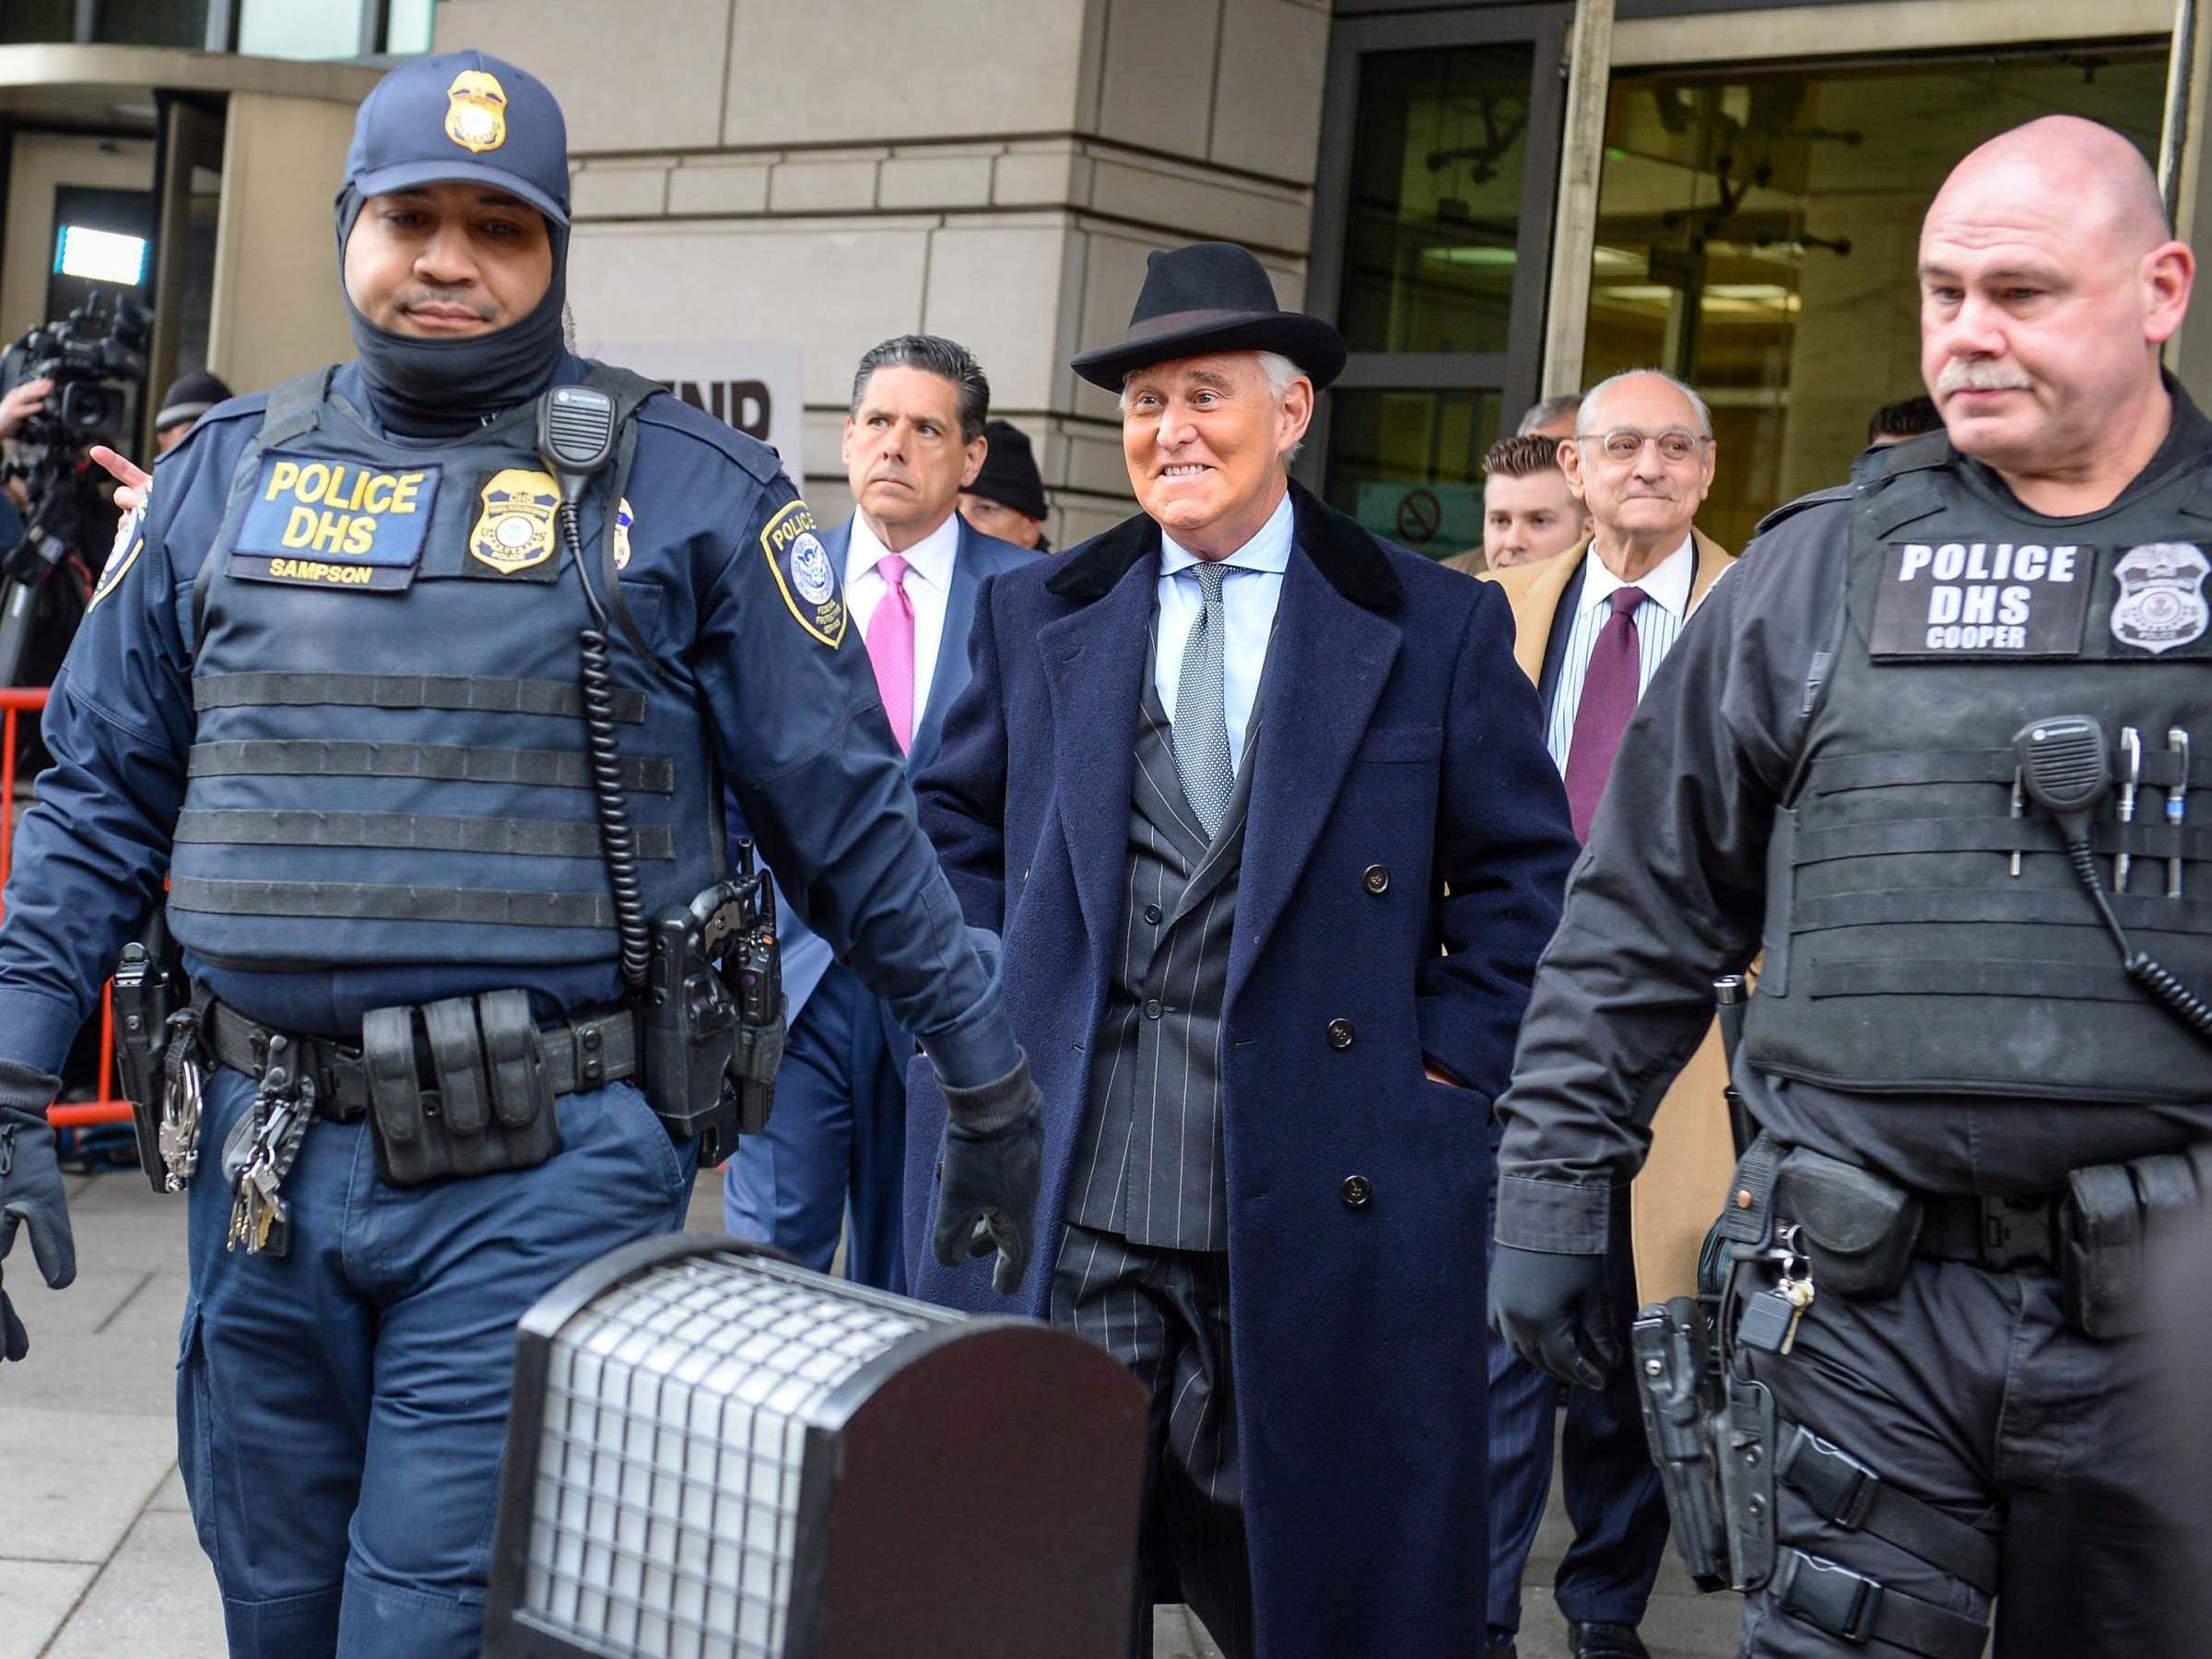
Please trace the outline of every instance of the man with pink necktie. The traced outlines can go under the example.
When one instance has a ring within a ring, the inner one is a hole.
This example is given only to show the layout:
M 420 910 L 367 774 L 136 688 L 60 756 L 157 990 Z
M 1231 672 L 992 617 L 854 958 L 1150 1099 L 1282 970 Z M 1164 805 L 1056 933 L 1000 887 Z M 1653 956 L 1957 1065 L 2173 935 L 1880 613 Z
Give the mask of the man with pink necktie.
M 908 758 L 909 778 L 936 755 L 945 711 L 969 680 L 968 634 L 983 582 L 1035 555 L 974 530 L 956 511 L 959 491 L 973 481 L 985 458 L 989 384 L 971 353 L 948 338 L 907 334 L 872 347 L 858 364 L 841 451 L 856 508 L 848 522 L 819 533 L 877 680 L 885 719 Z M 743 1140 L 725 1174 L 725 1222 L 732 1235 L 771 1244 L 815 1269 L 827 1271 L 849 1218 L 846 1272 L 853 1281 L 904 1291 L 900 1213 L 905 1134 L 905 1075 L 913 1042 L 848 968 L 832 963 L 827 944 L 806 928 L 786 900 L 781 938 L 789 1037 L 769 1131 Z

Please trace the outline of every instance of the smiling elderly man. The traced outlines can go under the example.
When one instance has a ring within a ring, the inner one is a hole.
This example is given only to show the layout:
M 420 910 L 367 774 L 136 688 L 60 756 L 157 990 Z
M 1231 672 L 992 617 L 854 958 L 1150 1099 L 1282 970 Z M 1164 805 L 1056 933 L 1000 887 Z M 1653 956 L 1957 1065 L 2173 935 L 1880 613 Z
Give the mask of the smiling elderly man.
M 1078 374 L 1120 394 L 1125 459 L 1141 513 L 1054 561 L 997 577 L 973 626 L 974 679 L 949 714 L 940 759 L 918 782 L 924 818 L 972 924 L 1003 930 L 1008 1008 L 1045 1093 L 1040 1232 L 1020 1304 L 1107 1346 L 1149 1386 L 1153 1403 L 1148 1562 L 1138 1601 L 1188 1599 L 1229 1654 L 1279 1659 L 1387 1653 L 1471 1659 L 1483 1649 L 1483 1230 L 1489 1108 L 1573 850 L 1565 805 L 1500 594 L 1382 542 L 1288 480 L 1288 465 L 1346 347 L 1328 324 L 1278 311 L 1265 270 L 1241 248 L 1205 244 L 1154 255 L 1125 341 L 1076 358 Z M 962 1307 L 992 1306 L 984 1272 L 933 1267 L 921 1248 L 944 1116 L 918 1067 L 910 1108 L 909 1245 L 919 1293 Z M 1371 1492 L 1393 1523 L 1347 1527 L 1347 1502 Z

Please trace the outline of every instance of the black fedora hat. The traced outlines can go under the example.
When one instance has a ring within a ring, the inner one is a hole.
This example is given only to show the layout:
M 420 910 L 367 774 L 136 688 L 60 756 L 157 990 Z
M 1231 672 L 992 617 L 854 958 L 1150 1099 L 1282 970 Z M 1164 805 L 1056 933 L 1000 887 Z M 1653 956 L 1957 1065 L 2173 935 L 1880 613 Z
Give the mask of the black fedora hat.
M 1266 271 L 1248 250 L 1230 242 L 1201 242 L 1175 250 L 1150 253 L 1146 277 L 1123 343 L 1079 353 L 1070 365 L 1085 381 L 1111 392 L 1119 392 L 1129 371 L 1159 362 L 1220 352 L 1274 351 L 1292 360 L 1320 390 L 1343 370 L 1347 347 L 1336 328 L 1323 319 L 1279 309 Z

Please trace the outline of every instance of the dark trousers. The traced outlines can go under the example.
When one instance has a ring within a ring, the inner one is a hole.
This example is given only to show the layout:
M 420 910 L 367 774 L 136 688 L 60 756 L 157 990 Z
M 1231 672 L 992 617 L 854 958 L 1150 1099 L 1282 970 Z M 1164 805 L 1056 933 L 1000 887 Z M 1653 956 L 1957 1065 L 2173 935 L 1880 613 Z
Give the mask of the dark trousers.
M 282 1191 L 290 1211 L 291 1244 L 286 1256 L 225 1252 L 230 1204 L 219 1150 L 254 1093 L 250 1077 L 220 1068 L 206 1082 L 203 1152 L 188 1194 L 190 1286 L 176 1378 L 181 1473 L 200 1541 L 214 1565 L 234 1659 L 463 1659 L 478 1652 L 519 1317 L 570 1273 L 625 1243 L 677 1229 L 688 1205 L 695 1151 L 675 1147 L 636 1088 L 623 1082 L 559 1101 L 563 1149 L 540 1167 L 400 1189 L 382 1181 L 367 1124 L 313 1123 Z
M 1172 1251 L 1135 1245 L 1116 1235 L 1069 1225 L 1065 1229 L 1052 1292 L 1051 1322 L 1101 1345 L 1144 1382 L 1151 1402 L 1145 1506 L 1131 1652 L 1138 1659 L 1149 1654 L 1155 1560 L 1166 1563 L 1180 1583 L 1180 1597 L 1195 1610 L 1229 1659 L 1250 1659 L 1256 1649 L 1230 1355 L 1227 1257 L 1224 1253 Z
M 1809 1429 L 1873 1468 L 1883 1480 L 1989 1535 L 2000 1547 L 1994 1652 L 1998 1659 L 2132 1659 L 2206 1652 L 2206 1634 L 2172 1629 L 2180 1597 L 2162 1574 L 2206 1515 L 2183 1512 L 2160 1469 L 2176 1449 L 2159 1405 L 2148 1340 L 2099 1343 L 2065 1328 L 2056 1275 L 2039 1267 L 1995 1273 L 1967 1264 L 1916 1261 L 1898 1294 L 1875 1301 L 1820 1295 L 1806 1314 L 1790 1356 L 1738 1351 L 1738 1361 L 1772 1390 L 1778 1416 Z M 1988 1618 L 1990 1599 L 1943 1570 L 1872 1535 L 1837 1526 L 1785 1486 L 1778 1508 L 1779 1540 L 1882 1583 L 1889 1598 L 1908 1594 L 1979 1621 Z M 1908 1651 L 1880 1641 L 1853 1645 L 1780 1609 L 1771 1587 L 1747 1597 L 1738 1659 L 1895 1659 Z
M 777 1075 L 775 1105 L 765 1135 L 744 1136 L 728 1164 L 724 1190 L 725 1226 L 733 1236 L 772 1245 L 815 1271 L 829 1271 L 849 1213 L 846 1277 L 856 1283 L 905 1293 L 902 1236 L 906 1044 L 897 1042 L 884 1007 L 848 969 L 833 965 L 809 997 L 791 1030 L 784 1060 Z
M 1603 1389 L 1568 1387 L 1559 1455 L 1565 1504 L 1575 1532 L 1555 1578 L 1557 1605 L 1570 1621 L 1640 1624 L 1670 1535 L 1664 1493 L 1650 1457 L 1633 1372 L 1625 1363 L 1612 1370 Z M 1518 1631 L 1522 1579 L 1549 1498 L 1559 1383 L 1520 1358 L 1493 1334 L 1488 1345 L 1490 1557 L 1487 1621 L 1495 1640 Z M 1626 1193 L 1616 1195 L 1607 1272 L 1623 1356 L 1637 1301 Z

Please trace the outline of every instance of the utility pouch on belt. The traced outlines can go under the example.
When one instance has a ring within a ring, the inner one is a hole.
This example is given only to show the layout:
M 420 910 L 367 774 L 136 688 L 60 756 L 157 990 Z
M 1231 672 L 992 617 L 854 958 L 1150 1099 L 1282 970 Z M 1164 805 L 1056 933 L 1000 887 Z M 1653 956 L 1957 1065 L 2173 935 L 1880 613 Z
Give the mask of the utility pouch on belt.
M 561 1143 L 553 1094 L 526 992 L 504 990 L 427 1004 L 371 1010 L 362 1020 L 362 1047 L 380 1171 L 394 1185 L 406 1186 L 452 1176 L 467 1176 L 540 1165 L 560 1149 Z M 423 1085 L 421 1058 L 429 1059 L 431 1086 Z
M 2062 1292 L 2069 1323 L 2092 1338 L 2106 1339 L 2135 1335 L 2147 1328 L 2147 1268 L 2150 1247 L 2172 1222 L 2194 1211 L 2201 1202 L 2197 1176 L 2188 1155 L 2170 1154 L 2143 1158 L 2129 1163 L 2089 1167 L 2070 1172 L 2060 1215 Z
M 1775 1212 L 1799 1228 L 1798 1245 L 1810 1263 L 1813 1280 L 1822 1289 L 1855 1299 L 1889 1296 L 1902 1283 L 1923 1225 L 1922 1205 L 1917 1195 L 1869 1171 L 1803 1147 L 1791 1149 L 1780 1161 L 1775 1188 Z

